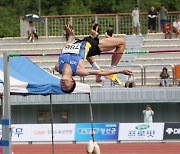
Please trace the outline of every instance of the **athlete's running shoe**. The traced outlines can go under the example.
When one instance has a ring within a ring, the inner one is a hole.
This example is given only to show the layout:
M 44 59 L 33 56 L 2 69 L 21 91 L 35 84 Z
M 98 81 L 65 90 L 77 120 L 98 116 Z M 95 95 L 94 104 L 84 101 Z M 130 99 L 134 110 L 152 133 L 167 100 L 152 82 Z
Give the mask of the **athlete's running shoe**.
M 110 79 L 112 82 L 118 85 L 122 85 L 122 82 L 117 78 L 116 74 L 112 74 L 114 75 L 107 75 L 106 78 Z

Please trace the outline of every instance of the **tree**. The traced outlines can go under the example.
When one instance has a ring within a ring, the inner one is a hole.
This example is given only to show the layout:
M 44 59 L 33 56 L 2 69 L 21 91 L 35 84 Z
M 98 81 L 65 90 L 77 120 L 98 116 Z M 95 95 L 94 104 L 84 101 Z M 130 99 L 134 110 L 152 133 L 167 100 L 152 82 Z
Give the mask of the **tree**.
M 115 12 L 118 13 L 123 13 L 132 12 L 133 8 L 134 10 L 134 5 L 136 4 L 136 0 L 127 0 L 129 1 L 125 0 L 116 0 Z
M 102 0 L 93 0 L 93 2 L 91 6 L 91 11 L 94 13 L 108 13 L 112 12 L 110 13 L 114 12 L 115 4 L 116 6 L 116 1 L 114 0 L 106 0 L 100 1 Z
M 19 36 L 20 32 L 19 27 L 19 15 L 17 15 L 15 10 L 13 8 L 9 8 L 1 7 L 0 10 L 1 14 L 0 15 L 1 22 L 0 23 L 0 35 L 7 36 L 5 37 L 10 36 Z
M 72 14 L 76 14 L 105 13 L 113 13 L 132 12 L 134 6 L 137 2 L 137 0 L 82 0 L 51 0 L 53 1 L 47 0 L 41 0 L 41 15 L 45 15 Z M 39 10 L 38 9 L 38 4 L 39 0 L 0 0 L 0 19 L 1 17 L 0 24 L 0 35 L 9 36 L 19 36 L 20 32 L 19 33 L 20 26 L 19 21 L 19 17 L 29 13 L 33 13 L 38 14 Z M 147 12 L 149 9 L 151 5 L 155 5 L 157 11 L 161 10 L 160 9 L 160 5 L 163 4 L 165 5 L 168 11 L 179 11 L 180 9 L 180 5 L 179 0 L 139 0 L 140 4 L 140 12 Z
M 85 6 L 82 0 L 67 0 L 63 2 L 61 9 L 61 13 L 64 14 L 86 14 L 91 13 L 91 10 L 87 7 Z

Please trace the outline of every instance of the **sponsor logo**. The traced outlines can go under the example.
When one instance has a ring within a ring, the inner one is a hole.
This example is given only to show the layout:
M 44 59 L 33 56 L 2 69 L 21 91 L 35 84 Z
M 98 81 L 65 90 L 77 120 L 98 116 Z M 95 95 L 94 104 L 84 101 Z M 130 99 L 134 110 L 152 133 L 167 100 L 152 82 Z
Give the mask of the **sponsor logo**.
M 88 134 L 92 134 L 92 128 L 79 128 L 77 129 L 78 133 L 78 134 L 82 134 L 83 135 Z M 93 134 L 98 134 L 99 130 L 99 128 L 93 128 Z
M 169 135 L 173 132 L 173 129 L 171 128 L 167 128 L 166 131 Z
M 175 135 L 179 135 L 180 133 L 180 128 L 167 128 L 166 131 L 169 135 L 174 134 Z
M 135 129 L 140 130 L 144 130 L 149 128 L 150 126 L 146 124 L 143 124 L 136 126 Z
M 41 130 L 35 130 L 34 133 L 34 135 L 44 135 L 45 133 L 45 131 Z

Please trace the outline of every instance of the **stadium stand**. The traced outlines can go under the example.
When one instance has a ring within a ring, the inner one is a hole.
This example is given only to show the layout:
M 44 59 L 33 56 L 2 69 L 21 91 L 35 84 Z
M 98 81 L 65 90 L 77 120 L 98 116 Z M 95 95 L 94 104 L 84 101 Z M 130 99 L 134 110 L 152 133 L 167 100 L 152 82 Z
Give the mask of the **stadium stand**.
M 180 47 L 179 43 L 178 43 L 180 40 L 180 38 L 176 38 L 174 33 L 172 36 L 172 39 L 164 39 L 164 34 L 160 33 L 156 33 L 158 34 L 149 34 L 145 36 L 142 46 L 142 49 L 149 50 L 166 50 L 179 49 Z
M 179 64 L 180 57 L 180 53 L 158 53 L 154 54 L 124 54 L 118 66 L 121 69 L 129 69 L 133 71 L 135 75 L 136 81 L 137 86 L 144 85 L 152 86 L 159 85 L 159 75 L 161 70 L 164 65 L 166 65 L 169 71 L 171 77 L 170 80 L 170 84 L 172 85 L 174 84 L 173 77 L 173 73 L 172 69 L 173 65 Z M 60 36 L 52 36 L 50 37 L 41 37 L 33 43 L 27 43 L 25 38 L 21 37 L 13 38 L 1 38 L 0 41 L 1 55 L 3 52 L 16 53 L 55 53 L 55 54 L 59 53 L 65 44 L 66 43 L 64 37 Z M 156 34 L 150 34 L 143 36 L 124 35 L 124 34 L 117 35 L 116 37 L 123 37 L 126 41 L 126 50 L 130 51 L 145 50 L 171 50 L 180 49 L 179 42 L 180 38 L 164 39 L 164 34 L 158 33 Z M 45 56 L 43 57 L 29 57 L 34 63 L 52 73 L 54 72 L 55 75 L 59 76 L 59 74 L 53 70 L 56 62 L 59 56 L 51 56 L 49 57 Z M 81 82 L 88 83 L 93 86 L 108 86 L 113 84 L 108 80 L 103 79 L 103 81 L 100 85 L 95 83 L 95 77 L 85 77 L 81 80 L 79 76 L 74 79 Z M 111 60 L 110 55 L 102 55 L 96 57 L 98 64 L 103 68 L 108 68 Z M 118 75 L 124 83 L 125 77 L 122 75 Z M 86 67 L 91 69 L 91 66 L 87 63 Z M 79 39 L 85 36 L 77 36 Z M 103 34 L 100 39 L 104 37 Z

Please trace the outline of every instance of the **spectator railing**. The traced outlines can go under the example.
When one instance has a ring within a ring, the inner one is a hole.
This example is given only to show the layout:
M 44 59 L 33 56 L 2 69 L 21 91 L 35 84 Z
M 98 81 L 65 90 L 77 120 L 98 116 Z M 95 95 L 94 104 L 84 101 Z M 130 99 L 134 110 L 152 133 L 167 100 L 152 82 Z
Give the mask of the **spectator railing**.
M 162 64 L 164 65 L 157 64 L 153 64 L 151 65 L 147 65 L 143 67 L 144 69 L 144 86 L 146 86 L 147 82 L 147 77 L 146 72 L 147 74 L 147 68 L 148 68 L 152 67 L 150 68 L 155 67 L 161 67 L 161 71 L 163 67 L 167 67 L 171 68 L 172 71 L 172 75 L 169 75 L 173 78 L 172 79 L 173 86 L 175 82 L 174 73 L 174 66 L 172 65 L 168 65 Z M 160 76 L 160 72 L 157 77 L 159 77 L 159 80 L 160 78 L 159 74 Z
M 141 86 L 147 86 L 147 76 L 148 78 L 147 73 L 148 72 L 147 68 L 158 67 L 160 68 L 155 70 L 158 71 L 158 70 L 161 71 L 163 67 L 167 67 L 171 69 L 172 73 L 169 73 L 171 78 L 172 78 L 172 84 L 175 85 L 175 80 L 174 69 L 174 65 L 165 65 L 155 64 L 153 65 L 144 65 L 146 66 L 138 65 L 127 65 L 117 66 L 117 69 L 121 69 L 123 68 L 127 69 L 132 68 L 138 68 L 138 69 L 140 72 L 140 76 Z M 51 68 L 45 67 L 42 68 L 44 69 L 51 73 L 55 74 L 55 70 Z M 86 78 L 84 75 L 83 77 L 79 77 L 79 81 L 82 83 L 85 83 L 86 79 Z M 153 79 L 155 79 L 159 78 L 160 79 L 159 75 L 160 73 L 154 77 L 157 77 Z M 110 86 L 114 86 L 113 82 L 110 82 Z M 101 67 L 104 69 L 108 69 L 108 67 L 104 66 L 106 67 Z M 136 74 L 135 77 L 136 79 Z M 150 70 L 152 70 L 151 68 Z M 133 72 L 133 69 L 132 70 Z
M 162 67 L 158 69 L 158 71 L 163 69 L 162 68 L 166 66 L 166 67 L 170 67 L 172 71 L 172 82 L 174 86 L 175 80 L 174 65 L 167 64 L 169 65 L 163 64 L 152 64 L 150 65 L 143 65 L 145 66 L 139 65 L 125 65 L 117 66 L 117 68 L 122 68 L 122 67 L 127 69 L 131 68 L 135 68 L 136 67 L 140 68 L 141 74 L 141 85 L 144 86 L 142 85 L 146 86 L 147 74 L 146 76 L 147 70 L 147 68 L 150 67 L 156 67 L 156 71 L 157 69 L 157 67 Z M 55 56 L 59 54 L 9 54 L 10 57 L 15 56 Z M 49 67 L 44 67 L 44 69 L 49 71 L 49 72 L 54 74 L 55 72 L 55 70 Z M 85 81 L 85 77 L 80 77 L 80 82 L 84 82 Z M 156 53 L 161 51 L 147 51 L 150 53 Z M 173 51 L 169 51 L 170 52 L 179 52 L 179 50 L 171 50 Z M 107 53 L 110 54 L 111 54 L 111 52 Z M 113 85 L 111 82 L 111 86 Z M 107 69 L 107 66 L 104 67 L 104 68 L 106 67 Z M 167 51 L 165 51 L 165 52 L 169 52 Z M 129 53 L 131 53 L 130 51 Z M 116 54 L 118 54 L 117 52 Z M 103 68 L 103 66 L 101 67 Z
M 142 81 L 144 81 L 143 77 L 144 71 L 143 73 L 144 69 L 143 66 L 139 65 L 123 65 L 121 66 L 117 66 L 117 69 L 122 69 L 123 68 L 127 69 L 132 68 L 138 68 L 138 71 L 140 71 L 140 77 L 141 85 L 142 87 L 144 82 Z M 85 76 L 81 76 L 83 77 L 79 77 L 79 80 L 81 83 L 85 83 L 87 77 Z M 100 67 L 103 69 L 108 69 L 110 68 L 106 66 L 104 67 Z M 113 82 L 110 82 L 110 85 L 113 86 L 114 86 Z M 55 70 L 52 71 L 54 75 L 55 71 Z M 46 67 L 45 69 L 47 69 Z M 133 69 L 132 70 L 133 72 Z
M 131 34 L 132 32 L 131 13 L 119 13 L 115 14 L 99 14 L 79 15 L 67 15 L 47 16 L 43 16 L 44 20 L 44 22 L 40 23 L 35 23 L 36 28 L 39 36 L 63 36 L 63 33 L 64 27 L 67 21 L 70 21 L 75 30 L 75 35 L 89 35 L 90 31 L 90 24 L 92 20 L 94 20 L 100 25 L 101 33 L 102 34 L 104 34 L 109 24 L 113 25 L 114 27 L 114 33 L 119 34 Z M 147 33 L 148 20 L 147 13 L 148 12 L 143 12 L 141 13 L 140 14 L 140 20 L 142 32 L 143 34 Z M 20 27 L 21 37 L 23 37 L 27 35 L 26 28 L 28 24 L 27 22 L 22 20 L 22 18 L 20 18 Z M 169 12 L 169 19 L 172 23 L 177 16 L 180 16 L 180 11 L 176 11 L 178 12 Z M 160 32 L 160 19 L 158 14 L 158 20 L 156 28 L 158 32 L 159 30 Z
M 143 71 L 144 69 L 142 65 L 123 65 L 116 67 L 119 68 L 124 68 L 129 69 L 127 68 L 132 68 L 132 72 L 133 72 L 133 68 L 138 68 L 139 69 L 141 73 L 140 72 L 141 76 L 141 86 L 143 86 Z M 136 79 L 136 74 L 135 77 Z

